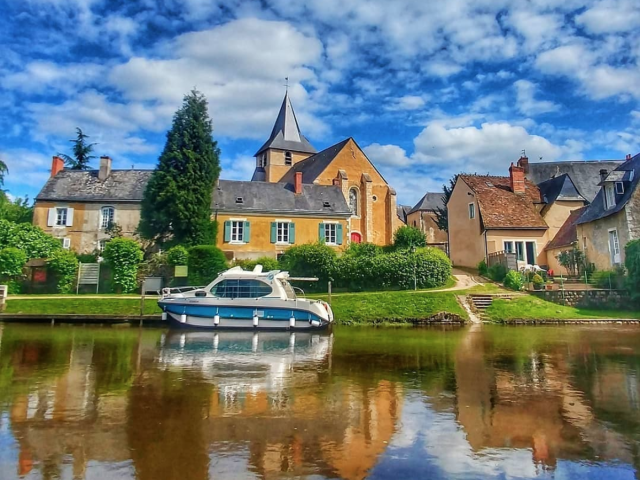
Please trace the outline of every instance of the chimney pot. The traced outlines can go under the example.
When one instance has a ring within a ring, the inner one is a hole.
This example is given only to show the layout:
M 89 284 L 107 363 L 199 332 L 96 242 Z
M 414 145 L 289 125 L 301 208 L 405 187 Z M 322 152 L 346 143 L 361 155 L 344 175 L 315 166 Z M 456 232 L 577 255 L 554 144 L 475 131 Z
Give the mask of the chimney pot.
M 112 167 L 112 159 L 108 156 L 100 156 L 100 167 L 98 177 L 100 181 L 104 181 L 110 176 Z
M 524 194 L 526 190 L 525 187 L 525 169 L 519 166 L 516 166 L 512 163 L 509 170 L 510 176 L 510 182 L 512 191 L 517 194 Z
M 57 173 L 58 173 L 64 169 L 64 163 L 63 159 L 58 156 L 53 156 L 52 159 L 51 175 L 49 176 L 53 177 L 57 175 Z
M 296 172 L 295 175 L 295 179 L 294 188 L 295 194 L 299 194 L 298 195 L 302 193 L 302 172 Z
M 529 173 L 529 161 L 528 157 L 523 155 L 524 156 L 521 156 L 517 163 L 517 166 L 523 168 L 524 170 L 525 175 Z
M 605 169 L 600 169 L 599 173 L 601 182 L 605 182 L 604 181 L 608 175 L 608 171 Z

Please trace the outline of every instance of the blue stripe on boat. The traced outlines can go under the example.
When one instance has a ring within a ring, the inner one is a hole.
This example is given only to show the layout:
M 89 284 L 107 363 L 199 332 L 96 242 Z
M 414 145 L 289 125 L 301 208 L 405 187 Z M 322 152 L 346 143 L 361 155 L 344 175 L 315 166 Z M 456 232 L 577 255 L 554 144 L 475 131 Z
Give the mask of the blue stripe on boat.
M 239 307 L 221 307 L 197 305 L 164 304 L 160 301 L 160 306 L 166 311 L 178 315 L 186 314 L 193 317 L 212 318 L 217 314 L 222 318 L 245 319 L 252 319 L 257 310 L 259 318 L 263 319 L 289 321 L 292 315 L 298 320 L 308 321 L 311 320 L 322 320 L 319 316 L 308 311 L 282 308 L 267 308 Z

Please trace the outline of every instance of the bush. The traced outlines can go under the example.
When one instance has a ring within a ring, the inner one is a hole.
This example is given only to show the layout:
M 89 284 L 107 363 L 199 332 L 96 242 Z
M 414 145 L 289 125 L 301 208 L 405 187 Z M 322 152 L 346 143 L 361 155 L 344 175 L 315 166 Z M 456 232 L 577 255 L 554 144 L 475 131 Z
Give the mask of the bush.
M 112 267 L 113 273 L 113 283 L 118 291 L 122 293 L 129 293 L 135 291 L 137 287 L 137 276 L 138 268 L 143 259 L 143 253 L 141 247 L 135 240 L 121 237 L 112 239 L 106 244 L 103 255 L 108 264 Z
M 347 248 L 343 254 L 358 257 L 364 257 L 362 256 L 371 257 L 381 255 L 383 251 L 382 247 L 372 243 L 351 243 Z
M 77 255 L 78 262 L 81 263 L 97 263 L 97 257 L 99 257 L 95 254 L 79 254 L 81 255 Z
M 254 260 L 245 259 L 243 260 L 236 260 L 234 265 L 239 266 L 245 270 L 252 271 L 258 264 L 262 265 L 264 271 L 280 270 L 280 266 L 279 262 L 275 258 L 269 257 L 264 256 Z
M 166 255 L 167 263 L 173 266 L 181 266 L 188 265 L 189 253 L 185 247 L 179 245 L 173 247 L 167 251 Z
M 532 279 L 533 286 L 535 290 L 540 290 L 544 287 L 545 282 L 541 275 L 535 274 Z
M 624 270 L 621 266 L 621 268 L 614 270 L 609 270 L 599 271 L 595 272 L 592 276 L 592 280 L 598 288 L 607 289 L 623 289 L 625 286 Z
M 483 276 L 487 276 L 488 274 L 488 267 L 486 262 L 483 258 L 478 264 L 477 267 L 479 274 Z
M 40 258 L 47 258 L 51 256 L 54 251 L 62 249 L 62 246 L 59 240 L 47 234 L 40 228 L 27 223 L 22 223 L 18 224 L 4 220 L 0 220 L 0 249 L 7 247 L 14 247 L 23 251 L 26 255 L 27 259 Z
M 495 281 L 501 283 L 503 282 L 508 272 L 507 267 L 499 263 L 497 263 L 488 268 L 487 274 L 490 278 Z
M 636 302 L 640 303 L 640 240 L 634 240 L 625 245 L 625 264 L 628 274 L 628 287 L 633 300 Z
M 394 245 L 395 249 L 407 249 L 413 247 L 418 248 L 426 246 L 426 236 L 420 229 L 410 226 L 402 226 L 394 233 Z
M 504 282 L 504 286 L 512 290 L 519 291 L 523 290 L 524 284 L 524 279 L 523 275 L 519 272 L 515 271 L 509 271 L 505 277 Z
M 323 289 L 332 276 L 337 258 L 335 250 L 323 243 L 316 243 L 290 247 L 285 252 L 280 261 L 283 270 L 287 270 L 292 277 L 317 277 Z M 317 289 L 318 285 L 310 286 Z
M 78 269 L 78 259 L 75 254 L 75 253 L 69 250 L 57 250 L 47 261 L 48 270 L 54 273 L 57 279 L 57 289 L 59 293 L 72 293 L 75 282 Z
M 188 257 L 189 283 L 194 286 L 198 286 L 207 285 L 217 277 L 219 273 L 227 269 L 227 262 L 223 252 L 215 246 L 211 245 L 201 245 L 192 247 L 188 251 Z
M 6 277 L 4 278 L 20 276 L 24 266 L 27 261 L 27 257 L 23 250 L 13 247 L 6 247 L 0 251 L 0 277 Z

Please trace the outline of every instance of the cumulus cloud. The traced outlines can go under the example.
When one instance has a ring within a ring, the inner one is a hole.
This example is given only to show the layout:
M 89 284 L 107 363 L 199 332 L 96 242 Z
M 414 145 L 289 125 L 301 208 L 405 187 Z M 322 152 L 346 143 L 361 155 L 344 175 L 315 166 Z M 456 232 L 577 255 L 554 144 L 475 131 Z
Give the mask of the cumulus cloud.
M 514 86 L 516 90 L 518 108 L 523 114 L 532 116 L 557 111 L 561 107 L 553 102 L 546 100 L 538 100 L 535 98 L 537 90 L 537 85 L 527 80 L 521 80 L 515 81 Z
M 390 102 L 387 106 L 387 110 L 414 110 L 421 109 L 426 103 L 425 96 L 410 95 L 406 95 L 401 97 L 393 99 Z
M 373 163 L 377 165 L 387 165 L 404 166 L 410 164 L 410 160 L 407 156 L 405 150 L 396 145 L 381 145 L 377 143 L 372 144 L 363 148 L 364 152 Z
M 637 2 L 628 1 L 605 0 L 596 3 L 593 7 L 588 9 L 576 17 L 576 23 L 582 26 L 590 32 L 595 34 L 599 34 L 623 32 L 630 32 L 637 29 L 640 22 L 640 7 Z

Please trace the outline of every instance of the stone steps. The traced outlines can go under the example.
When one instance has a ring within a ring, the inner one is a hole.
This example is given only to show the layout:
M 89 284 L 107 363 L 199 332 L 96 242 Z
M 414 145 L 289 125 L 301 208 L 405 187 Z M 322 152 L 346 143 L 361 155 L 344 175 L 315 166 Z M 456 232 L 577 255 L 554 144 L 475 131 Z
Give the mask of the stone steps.
M 474 308 L 479 311 L 483 311 L 487 309 L 492 303 L 494 298 L 512 299 L 513 295 L 505 294 L 491 295 L 473 294 L 468 296 L 469 297 Z

